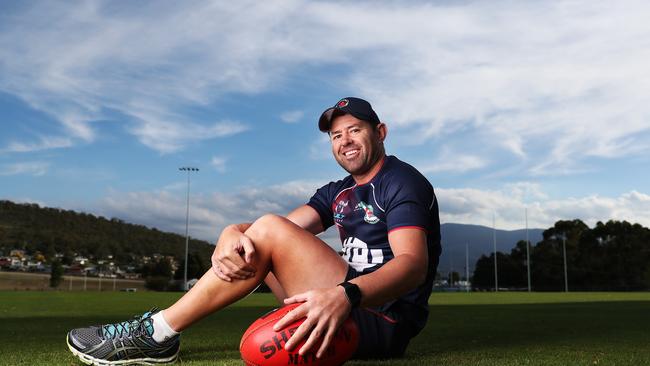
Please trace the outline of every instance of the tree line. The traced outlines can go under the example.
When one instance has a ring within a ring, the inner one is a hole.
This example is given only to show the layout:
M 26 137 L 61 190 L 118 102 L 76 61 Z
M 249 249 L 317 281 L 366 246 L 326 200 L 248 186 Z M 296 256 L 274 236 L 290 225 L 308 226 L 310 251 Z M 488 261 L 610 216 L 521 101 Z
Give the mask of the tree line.
M 589 228 L 583 221 L 577 220 L 559 221 L 550 228 L 544 231 L 542 241 L 530 246 L 531 288 L 536 291 L 563 291 L 565 287 L 564 253 L 566 250 L 566 280 L 570 291 L 612 291 L 645 290 L 650 289 L 650 229 L 624 221 L 615 221 L 611 220 L 606 223 L 598 222 L 594 228 Z M 526 242 L 522 240 L 508 253 L 497 252 L 497 273 L 499 288 L 527 289 L 528 283 Z M 490 290 L 495 288 L 494 263 L 494 252 L 488 256 L 483 255 L 477 261 L 471 285 L 476 289 Z

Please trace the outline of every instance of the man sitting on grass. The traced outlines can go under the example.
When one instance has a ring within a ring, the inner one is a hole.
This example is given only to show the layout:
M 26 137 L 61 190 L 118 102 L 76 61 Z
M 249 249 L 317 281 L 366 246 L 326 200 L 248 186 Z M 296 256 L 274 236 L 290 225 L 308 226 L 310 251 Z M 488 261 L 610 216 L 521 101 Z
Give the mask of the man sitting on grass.
M 334 158 L 351 175 L 320 187 L 306 205 L 299 207 L 284 217 L 268 214 L 251 223 L 228 226 L 222 231 L 212 258 L 212 270 L 205 273 L 193 288 L 167 309 L 153 313 L 147 313 L 130 321 L 71 330 L 67 338 L 69 349 L 84 362 L 100 365 L 121 365 L 141 362 L 164 363 L 175 361 L 178 355 L 181 331 L 208 315 L 242 299 L 264 280 L 281 303 L 302 303 L 275 325 L 276 331 L 302 318 L 306 318 L 284 347 L 291 352 L 302 339 L 307 340 L 298 353 L 314 352 L 318 358 L 324 354 L 336 331 L 346 318 L 352 317 L 360 329 L 360 341 L 355 358 L 384 358 L 402 356 L 411 338 L 423 330 L 428 316 L 428 302 L 441 250 L 438 206 L 432 185 L 416 169 L 392 156 L 386 156 L 383 143 L 388 130 L 367 101 L 349 96 L 324 111 L 319 120 L 319 129 L 329 134 Z M 342 257 L 316 236 L 334 224 L 338 228 L 343 247 Z

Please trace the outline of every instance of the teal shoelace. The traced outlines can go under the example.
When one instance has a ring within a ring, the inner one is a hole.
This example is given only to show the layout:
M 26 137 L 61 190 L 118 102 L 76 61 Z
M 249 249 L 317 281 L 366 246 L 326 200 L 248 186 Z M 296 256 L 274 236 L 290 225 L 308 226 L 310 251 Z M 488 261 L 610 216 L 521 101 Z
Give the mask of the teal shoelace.
M 150 316 L 157 310 L 155 308 L 141 315 L 136 315 L 130 320 L 118 323 L 103 325 L 102 328 L 102 334 L 104 337 L 109 339 L 120 338 L 134 334 L 146 334 L 150 336 L 153 335 L 153 322 Z

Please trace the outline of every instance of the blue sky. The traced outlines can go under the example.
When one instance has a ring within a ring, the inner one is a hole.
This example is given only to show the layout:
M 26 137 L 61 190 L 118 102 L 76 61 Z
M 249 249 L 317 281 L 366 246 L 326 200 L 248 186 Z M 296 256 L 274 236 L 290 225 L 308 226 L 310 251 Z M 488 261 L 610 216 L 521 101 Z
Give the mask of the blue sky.
M 494 212 L 499 229 L 522 228 L 527 207 L 531 227 L 548 227 L 558 220 L 579 218 L 592 225 L 599 220 L 618 219 L 650 225 L 650 105 L 647 101 L 650 90 L 650 26 L 646 25 L 650 7 L 641 0 L 598 5 L 591 1 L 342 2 L 297 0 L 268 2 L 172 2 L 34 1 L 1 3 L 0 10 L 0 198 L 83 211 L 183 233 L 186 178 L 177 167 L 188 165 L 201 168 L 192 178 L 191 235 L 213 241 L 226 223 L 248 221 L 268 211 L 283 214 L 306 201 L 318 186 L 345 175 L 332 159 L 326 136 L 316 129 L 319 114 L 343 96 L 360 96 L 370 101 L 389 129 L 387 151 L 418 167 L 436 187 L 443 222 L 491 225 Z

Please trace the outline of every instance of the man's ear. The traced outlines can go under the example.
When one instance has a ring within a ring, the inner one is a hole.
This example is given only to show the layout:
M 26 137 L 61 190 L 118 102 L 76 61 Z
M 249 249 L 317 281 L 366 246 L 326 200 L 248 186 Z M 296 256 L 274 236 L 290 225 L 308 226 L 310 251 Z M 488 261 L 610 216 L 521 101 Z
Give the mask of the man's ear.
M 386 137 L 388 132 L 386 124 L 382 123 L 380 123 L 375 127 L 379 135 L 379 138 L 382 143 L 384 141 Z

